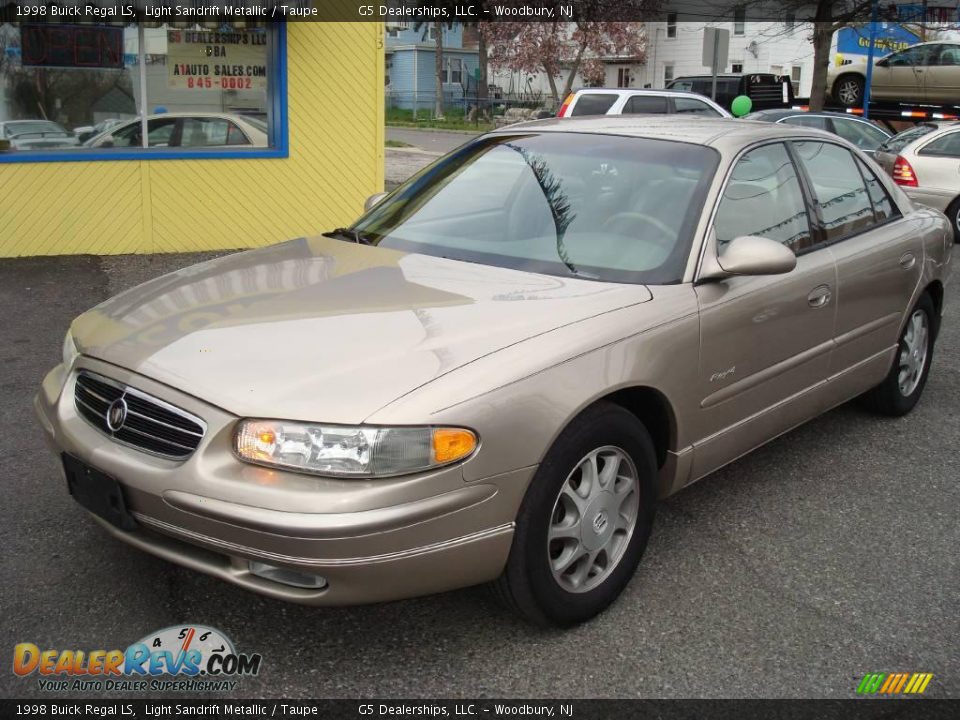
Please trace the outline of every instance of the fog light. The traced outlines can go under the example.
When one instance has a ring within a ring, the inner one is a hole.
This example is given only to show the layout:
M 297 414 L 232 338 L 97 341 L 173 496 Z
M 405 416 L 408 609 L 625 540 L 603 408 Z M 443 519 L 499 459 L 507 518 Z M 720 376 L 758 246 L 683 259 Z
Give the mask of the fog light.
M 259 562 L 249 561 L 249 569 L 252 574 L 265 579 L 291 586 L 317 590 L 325 588 L 328 583 L 324 577 L 305 573 L 285 567 L 275 566 Z

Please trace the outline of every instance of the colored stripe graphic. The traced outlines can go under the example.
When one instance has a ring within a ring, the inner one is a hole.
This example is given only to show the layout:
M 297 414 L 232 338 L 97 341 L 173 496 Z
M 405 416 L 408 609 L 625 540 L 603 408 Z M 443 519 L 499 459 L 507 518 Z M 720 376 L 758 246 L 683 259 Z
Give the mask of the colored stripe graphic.
M 933 673 L 867 673 L 862 679 L 856 690 L 856 694 L 923 694 L 933 677 Z

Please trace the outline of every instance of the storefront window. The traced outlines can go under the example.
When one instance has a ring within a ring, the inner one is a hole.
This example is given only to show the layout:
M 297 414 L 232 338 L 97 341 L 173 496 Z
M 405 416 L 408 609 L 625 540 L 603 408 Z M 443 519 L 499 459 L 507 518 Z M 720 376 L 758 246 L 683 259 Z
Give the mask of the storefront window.
M 270 25 L 223 25 L 215 29 L 182 23 L 158 24 L 153 26 L 69 25 L 26 23 L 0 24 L 0 141 L 0 160 L 42 160 L 55 153 L 57 160 L 113 155 L 139 152 L 151 157 L 271 155 L 284 150 L 280 71 L 283 29 Z

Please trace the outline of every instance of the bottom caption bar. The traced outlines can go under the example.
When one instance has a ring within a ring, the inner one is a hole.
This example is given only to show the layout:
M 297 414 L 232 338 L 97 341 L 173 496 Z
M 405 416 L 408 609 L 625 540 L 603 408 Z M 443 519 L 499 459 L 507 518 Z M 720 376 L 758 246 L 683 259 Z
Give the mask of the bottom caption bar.
M 579 720 L 606 719 L 658 718 L 663 720 L 695 718 L 699 720 L 745 718 L 836 719 L 851 720 L 895 717 L 899 720 L 954 718 L 960 717 L 960 700 L 924 699 L 858 699 L 846 700 L 430 700 L 69 700 L 41 701 L 0 699 L 0 718 L 123 718 L 129 720 L 193 717 L 211 719 L 260 718 L 296 719 L 305 718 L 456 718 L 460 720 L 479 718 L 575 718 Z

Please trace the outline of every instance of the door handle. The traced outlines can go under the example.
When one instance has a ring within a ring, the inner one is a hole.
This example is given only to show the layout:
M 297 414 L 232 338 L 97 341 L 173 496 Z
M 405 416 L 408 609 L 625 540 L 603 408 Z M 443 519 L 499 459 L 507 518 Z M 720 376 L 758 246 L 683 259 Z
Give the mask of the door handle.
M 827 306 L 832 298 L 832 294 L 828 285 L 822 285 L 813 289 L 808 296 L 808 303 L 811 308 L 819 309 Z
M 916 258 L 912 252 L 907 252 L 900 258 L 899 263 L 900 267 L 905 270 L 910 270 L 914 266 L 916 262 Z

